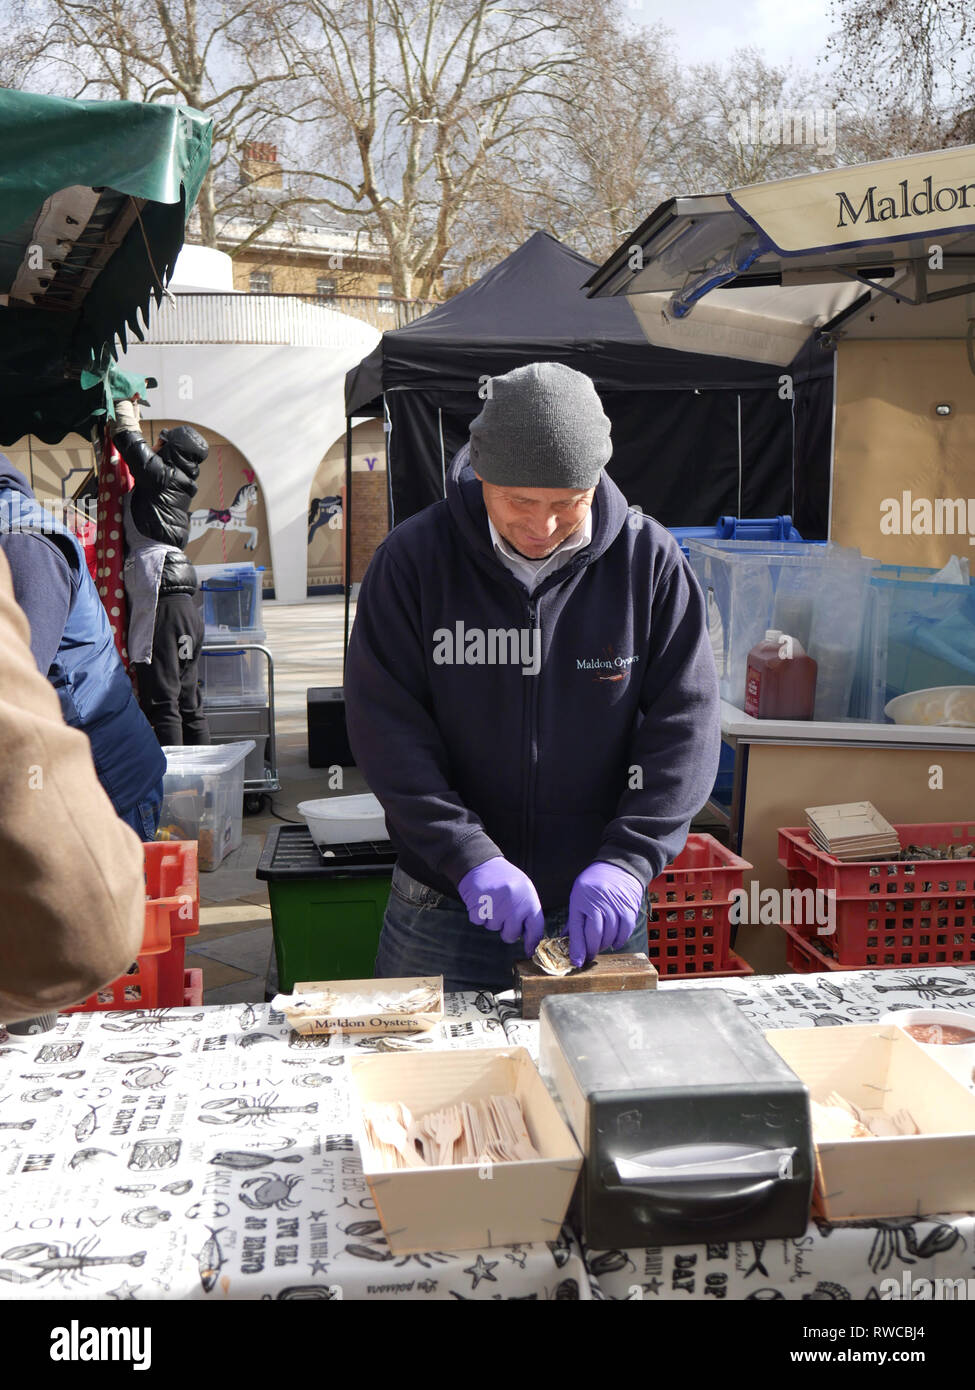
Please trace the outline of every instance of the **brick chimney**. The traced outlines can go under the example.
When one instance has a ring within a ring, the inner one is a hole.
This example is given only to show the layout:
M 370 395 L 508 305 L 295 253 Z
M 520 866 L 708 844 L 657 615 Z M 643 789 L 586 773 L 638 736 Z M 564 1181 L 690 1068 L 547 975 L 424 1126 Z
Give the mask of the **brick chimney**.
M 248 141 L 244 143 L 241 167 L 244 183 L 249 184 L 260 183 L 271 188 L 282 188 L 282 173 L 278 161 L 276 145 L 257 141 Z

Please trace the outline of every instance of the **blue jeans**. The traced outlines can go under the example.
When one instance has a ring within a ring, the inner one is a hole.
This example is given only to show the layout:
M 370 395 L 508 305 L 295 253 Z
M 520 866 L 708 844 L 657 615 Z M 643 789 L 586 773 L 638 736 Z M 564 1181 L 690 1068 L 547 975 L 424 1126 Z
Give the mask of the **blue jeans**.
M 497 933 L 470 922 L 463 904 L 415 880 L 397 865 L 393 868 L 391 888 L 374 969 L 377 978 L 443 975 L 445 992 L 485 990 L 495 994 L 514 987 L 513 964 L 526 956 L 522 941 L 506 946 Z M 646 901 L 645 896 L 637 926 L 621 953 L 647 952 Z M 546 936 L 566 935 L 567 907 L 545 915 Z
M 163 784 L 161 780 L 143 800 L 126 813 L 120 813 L 120 818 L 138 834 L 143 843 L 154 841 L 159 823 L 163 799 Z

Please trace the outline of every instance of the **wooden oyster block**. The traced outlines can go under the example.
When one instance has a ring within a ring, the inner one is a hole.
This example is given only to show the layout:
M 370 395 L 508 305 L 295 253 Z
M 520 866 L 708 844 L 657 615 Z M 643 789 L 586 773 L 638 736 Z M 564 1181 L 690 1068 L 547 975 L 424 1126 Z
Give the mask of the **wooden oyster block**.
M 515 988 L 520 992 L 523 1019 L 538 1019 L 542 999 L 547 995 L 656 989 L 658 974 L 645 954 L 604 954 L 597 957 L 581 969 L 564 976 L 549 975 L 532 961 L 522 960 L 515 963 L 514 972 Z

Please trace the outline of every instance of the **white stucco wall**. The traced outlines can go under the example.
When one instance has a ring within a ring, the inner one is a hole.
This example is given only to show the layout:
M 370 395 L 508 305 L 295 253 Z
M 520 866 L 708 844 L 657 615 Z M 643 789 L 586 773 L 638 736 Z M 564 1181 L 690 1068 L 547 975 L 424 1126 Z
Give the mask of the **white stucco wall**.
M 168 287 L 175 292 L 200 291 L 234 292 L 232 258 L 225 253 L 212 248 L 188 244 L 181 247 Z
M 276 599 L 285 602 L 300 602 L 306 599 L 307 521 L 310 488 L 323 455 L 344 432 L 344 374 L 372 350 L 381 335 L 370 326 L 352 320 L 352 346 L 337 348 L 220 344 L 167 346 L 133 343 L 122 360 L 126 370 L 157 377 L 159 386 L 150 393 L 152 406 L 142 412 L 147 419 L 178 419 L 197 427 L 205 436 L 209 428 L 220 433 L 244 454 L 259 480 L 266 508 Z

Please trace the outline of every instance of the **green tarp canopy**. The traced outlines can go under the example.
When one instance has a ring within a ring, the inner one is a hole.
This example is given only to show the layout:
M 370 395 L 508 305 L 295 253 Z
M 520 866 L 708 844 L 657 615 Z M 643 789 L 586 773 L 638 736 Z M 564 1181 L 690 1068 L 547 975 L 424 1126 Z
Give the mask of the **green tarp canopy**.
M 138 310 L 147 321 L 151 297 L 159 303 L 183 242 L 185 223 L 209 164 L 212 123 L 198 111 L 184 106 L 116 101 L 80 101 L 0 89 L 0 445 L 9 445 L 28 433 L 53 444 L 72 431 L 86 433 L 93 413 L 106 403 L 103 387 L 82 389 L 81 372 L 95 360 L 103 370 L 111 363 L 116 336 L 125 348 L 127 326 L 142 340 Z

